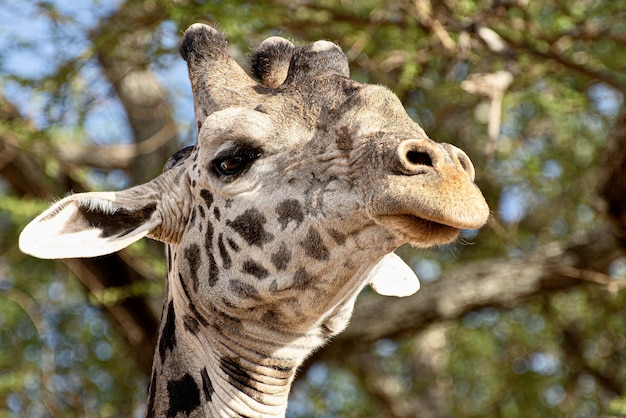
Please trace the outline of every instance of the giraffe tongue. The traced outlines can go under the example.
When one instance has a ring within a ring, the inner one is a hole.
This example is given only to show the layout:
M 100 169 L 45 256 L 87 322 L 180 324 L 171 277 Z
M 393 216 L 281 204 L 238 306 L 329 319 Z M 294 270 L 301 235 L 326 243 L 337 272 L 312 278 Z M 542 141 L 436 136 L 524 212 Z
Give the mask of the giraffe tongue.
M 419 290 L 420 286 L 418 278 L 413 270 L 398 256 L 393 252 L 386 255 L 369 271 L 367 279 L 372 289 L 381 295 L 403 297 L 412 295 Z

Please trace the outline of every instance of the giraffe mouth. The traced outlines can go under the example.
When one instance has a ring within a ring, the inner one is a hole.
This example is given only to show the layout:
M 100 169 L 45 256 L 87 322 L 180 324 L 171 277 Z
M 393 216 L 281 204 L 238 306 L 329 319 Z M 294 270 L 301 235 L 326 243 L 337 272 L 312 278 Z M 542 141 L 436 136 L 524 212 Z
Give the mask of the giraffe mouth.
M 409 214 L 404 214 L 400 215 L 385 215 L 379 217 L 380 222 L 389 227 L 408 243 L 417 247 L 426 247 L 446 244 L 455 240 L 459 235 L 461 231 L 459 228 Z

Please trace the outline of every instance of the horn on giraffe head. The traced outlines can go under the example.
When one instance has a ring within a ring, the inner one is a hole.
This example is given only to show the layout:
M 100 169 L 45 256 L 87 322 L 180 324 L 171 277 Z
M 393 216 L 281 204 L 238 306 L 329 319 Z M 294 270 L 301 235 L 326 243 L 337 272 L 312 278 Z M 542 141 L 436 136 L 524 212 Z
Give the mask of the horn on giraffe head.
M 194 104 L 197 122 L 199 128 L 209 114 L 231 106 L 243 104 L 246 100 L 256 96 L 254 88 L 257 84 L 235 61 L 229 54 L 226 38 L 224 34 L 205 24 L 196 23 L 190 26 L 185 32 L 180 44 L 180 54 L 187 63 L 194 100 Z
M 294 51 L 286 78 L 284 84 L 290 84 L 299 83 L 303 80 L 310 79 L 329 74 L 335 74 L 349 78 L 349 67 L 347 58 L 339 46 L 334 43 L 328 41 L 320 40 L 305 46 Z
M 275 88 L 281 85 L 284 81 L 287 75 L 292 57 L 296 48 L 290 41 L 281 37 L 273 36 L 263 41 L 252 53 L 250 59 L 252 70 L 255 77 L 263 84 L 268 87 Z

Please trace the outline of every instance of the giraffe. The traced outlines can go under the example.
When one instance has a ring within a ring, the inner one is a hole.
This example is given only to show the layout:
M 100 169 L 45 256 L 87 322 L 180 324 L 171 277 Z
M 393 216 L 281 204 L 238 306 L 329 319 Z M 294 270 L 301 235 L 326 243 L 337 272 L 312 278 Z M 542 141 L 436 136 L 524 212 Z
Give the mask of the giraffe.
M 121 191 L 80 193 L 63 198 L 32 221 L 20 235 L 21 251 L 42 258 L 92 257 L 117 251 L 146 236 L 167 243 L 167 275 L 161 323 L 149 386 L 146 416 L 280 417 L 285 415 L 288 395 L 298 366 L 308 355 L 346 327 L 357 296 L 368 281 L 393 282 L 379 265 L 398 266 L 399 260 L 390 255 L 398 246 L 408 243 L 418 248 L 453 242 L 462 229 L 479 229 L 489 217 L 489 208 L 474 181 L 474 167 L 466 154 L 452 145 L 434 142 L 407 114 L 396 96 L 384 86 L 363 84 L 349 78 L 348 60 L 336 44 L 321 40 L 299 48 L 279 36 L 266 39 L 251 55 L 252 78 L 228 54 L 226 36 L 208 25 L 194 24 L 184 32 L 179 51 L 188 65 L 197 125 L 197 143 L 172 155 L 161 174 L 150 182 Z

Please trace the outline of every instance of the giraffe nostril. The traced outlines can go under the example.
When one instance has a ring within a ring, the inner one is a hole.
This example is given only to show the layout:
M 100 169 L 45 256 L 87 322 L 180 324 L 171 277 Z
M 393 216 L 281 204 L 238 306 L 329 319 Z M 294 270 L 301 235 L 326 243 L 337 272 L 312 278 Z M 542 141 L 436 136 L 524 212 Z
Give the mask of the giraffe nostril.
M 402 142 L 397 146 L 394 155 L 394 168 L 397 173 L 404 175 L 416 175 L 423 174 L 436 166 L 439 159 L 436 148 L 433 145 L 421 140 L 410 139 Z
M 428 153 L 420 151 L 409 150 L 406 155 L 407 161 L 414 165 L 421 165 L 433 167 L 433 162 L 431 157 Z

